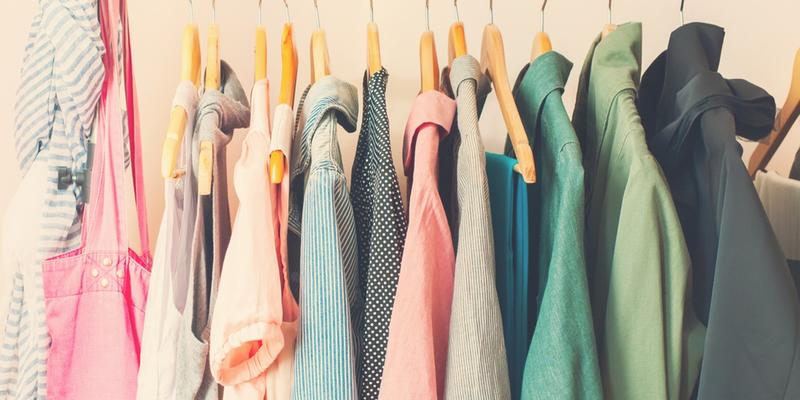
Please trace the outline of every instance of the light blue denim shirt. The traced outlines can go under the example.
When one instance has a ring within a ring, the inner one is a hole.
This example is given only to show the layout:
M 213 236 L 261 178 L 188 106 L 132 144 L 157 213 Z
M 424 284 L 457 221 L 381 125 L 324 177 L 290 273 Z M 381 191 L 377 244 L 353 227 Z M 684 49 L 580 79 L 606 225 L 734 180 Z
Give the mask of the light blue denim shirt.
M 357 276 L 357 244 L 353 210 L 343 169 L 340 148 L 336 137 L 339 123 L 350 133 L 356 130 L 358 111 L 358 100 L 356 87 L 330 76 L 315 83 L 301 101 L 293 149 L 291 180 L 290 229 L 301 237 L 300 258 L 300 324 L 296 347 L 293 399 L 357 399 L 355 363 L 358 346 L 354 332 L 363 308 L 363 300 Z

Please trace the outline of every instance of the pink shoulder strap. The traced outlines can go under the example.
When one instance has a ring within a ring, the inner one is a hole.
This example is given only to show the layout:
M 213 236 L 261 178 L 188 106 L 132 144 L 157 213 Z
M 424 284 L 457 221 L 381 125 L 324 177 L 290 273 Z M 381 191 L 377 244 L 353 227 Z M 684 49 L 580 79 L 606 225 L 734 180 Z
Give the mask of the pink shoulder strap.
M 142 256 L 149 262 L 150 256 L 144 188 L 143 182 L 137 105 L 130 50 L 128 23 L 125 0 L 100 0 L 98 6 L 101 33 L 106 49 L 103 58 L 106 73 L 98 109 L 98 128 L 95 134 L 97 143 L 93 163 L 90 199 L 84 218 L 83 245 L 90 251 L 125 251 L 128 246 L 128 240 L 124 190 L 124 146 L 121 133 L 122 125 L 119 91 L 120 77 L 117 72 L 118 37 L 115 16 L 119 16 L 122 24 L 123 42 L 122 47 L 124 62 L 123 69 L 126 92 L 131 160 L 139 232 L 141 240 Z
M 137 213 L 137 217 L 142 253 L 146 260 L 150 260 L 150 246 L 147 213 L 146 199 L 141 152 L 138 100 L 132 63 L 132 56 L 126 0 L 121 0 L 121 15 L 124 39 L 124 70 L 126 90 L 126 97 L 128 124 L 129 128 L 130 148 L 133 181 Z

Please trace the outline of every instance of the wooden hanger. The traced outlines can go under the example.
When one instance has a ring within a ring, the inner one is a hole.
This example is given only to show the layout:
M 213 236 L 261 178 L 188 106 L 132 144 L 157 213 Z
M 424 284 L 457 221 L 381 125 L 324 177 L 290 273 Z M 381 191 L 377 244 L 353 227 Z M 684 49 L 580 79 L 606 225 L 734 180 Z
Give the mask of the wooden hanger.
M 426 0 L 426 9 L 427 31 L 423 32 L 420 39 L 420 60 L 421 92 L 425 92 L 431 90 L 439 90 L 439 67 L 434 36 L 430 29 L 429 6 L 429 0 Z
M 539 32 L 535 35 L 533 42 L 530 61 L 532 62 L 536 60 L 539 56 L 552 50 L 552 44 L 550 39 L 544 28 L 544 13 L 547 2 L 547 0 L 544 0 L 541 9 L 541 28 Z
M 617 25 L 613 24 L 612 21 L 612 0 L 608 0 L 608 24 L 605 25 L 601 33 L 601 39 L 605 39 L 608 35 L 617 29 Z
M 481 59 L 481 69 L 487 73 L 493 84 L 512 146 L 518 162 L 514 169 L 521 174 L 525 183 L 536 183 L 536 172 L 533 151 L 528 141 L 527 135 L 513 97 L 509 82 L 504 52 L 504 46 L 502 36 L 497 26 L 491 21 L 484 29 L 482 38 Z M 490 11 L 492 11 L 492 1 L 490 0 Z
M 296 48 L 293 38 L 293 27 L 289 16 L 288 3 L 284 0 L 287 12 L 287 21 L 284 25 L 282 33 L 281 46 L 282 61 L 281 80 L 281 84 L 278 104 L 285 104 L 289 106 L 293 106 L 296 87 L 298 64 L 298 60 Z M 283 152 L 277 150 L 270 153 L 270 179 L 273 184 L 280 184 L 284 175 L 285 159 Z
M 321 29 L 317 0 L 314 0 L 314 5 L 316 10 L 317 20 L 317 30 L 312 33 L 311 44 L 311 80 L 313 84 L 326 76 L 330 75 L 329 59 L 329 55 L 325 31 Z
M 367 32 L 368 66 L 369 76 L 379 71 L 382 67 L 380 48 L 380 44 L 378 27 L 374 22 L 373 0 L 370 0 L 370 13 L 371 19 L 367 26 Z
M 787 98 L 783 106 L 778 112 L 776 117 L 774 126 L 770 134 L 760 141 L 750 158 L 748 166 L 748 171 L 753 178 L 758 170 L 764 170 L 785 138 L 794 123 L 800 114 L 800 48 L 796 53 L 792 73 L 792 77 L 789 92 Z
M 166 137 L 162 149 L 161 174 L 166 179 L 176 177 L 175 166 L 177 162 L 179 150 L 182 142 L 188 116 L 186 110 L 181 106 L 174 106 L 171 112 Z M 200 78 L 201 55 L 198 28 L 195 23 L 191 22 L 183 29 L 181 49 L 181 68 L 180 77 L 181 81 L 190 81 L 196 88 L 199 84 Z M 190 0 L 190 13 L 194 14 L 191 9 L 192 5 Z
M 448 64 L 451 68 L 453 61 L 457 58 L 467 54 L 467 45 L 465 35 L 464 25 L 459 16 L 458 9 L 457 0 L 454 0 L 454 5 L 456 16 L 456 22 L 451 25 L 448 36 Z
M 262 24 L 261 17 L 261 0 L 258 1 L 258 24 L 256 28 L 255 51 L 255 61 L 254 78 L 256 82 L 267 78 L 267 37 L 265 28 Z
M 204 90 L 216 90 L 220 89 L 221 73 L 219 47 L 219 28 L 215 20 L 215 0 L 212 0 L 212 21 L 208 28 L 207 37 L 207 55 Z M 205 139 L 200 141 L 199 147 L 198 170 L 198 191 L 200 195 L 208 195 L 211 193 L 213 162 L 213 144 L 211 140 Z

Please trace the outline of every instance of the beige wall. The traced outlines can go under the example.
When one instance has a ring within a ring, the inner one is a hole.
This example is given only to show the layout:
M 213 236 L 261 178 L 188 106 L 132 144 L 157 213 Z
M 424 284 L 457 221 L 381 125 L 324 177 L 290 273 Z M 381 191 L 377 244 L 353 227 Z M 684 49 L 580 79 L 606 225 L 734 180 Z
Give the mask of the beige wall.
M 727 34 L 720 71 L 727 77 L 745 78 L 762 86 L 775 96 L 779 105 L 783 103 L 788 89 L 794 53 L 800 45 L 800 29 L 797 24 L 800 2 L 796 0 L 687 0 L 685 20 L 715 23 L 726 28 Z M 155 233 L 163 203 L 162 184 L 159 174 L 160 151 L 174 89 L 178 78 L 180 33 L 189 16 L 187 2 L 179 0 L 129 0 L 134 58 L 140 101 L 147 193 L 150 206 L 150 231 Z M 426 28 L 423 0 L 375 0 L 375 20 L 381 30 L 383 61 L 390 73 L 388 99 L 395 164 L 403 176 L 400 162 L 403 125 L 418 88 L 418 35 Z M 35 1 L 8 1 L 0 30 L 2 59 L 0 67 L 0 131 L 4 132 L 0 145 L 0 211 L 4 211 L 21 177 L 16 164 L 12 137 L 14 100 L 23 52 Z M 578 73 L 589 44 L 608 19 L 604 0 L 551 0 L 547 10 L 546 27 L 556 49 L 575 63 L 564 97 L 570 113 L 574 102 Z M 332 73 L 360 87 L 366 58 L 364 29 L 369 17 L 368 0 L 319 0 L 322 24 L 328 33 Z M 254 28 L 257 20 L 256 1 L 220 0 L 217 4 L 217 21 L 221 27 L 221 55 L 236 69 L 246 88 L 252 84 Z M 614 4 L 614 22 L 636 20 L 644 23 L 643 61 L 645 68 L 667 44 L 669 33 L 680 23 L 679 0 L 616 0 Z M 512 79 L 528 60 L 532 36 L 539 28 L 539 2 L 527 0 L 495 1 L 494 20 L 504 34 L 507 59 Z M 285 13 L 280 0 L 266 0 L 263 9 L 263 21 L 269 33 L 269 75 L 273 80 L 271 99 L 276 101 L 280 68 L 278 43 Z M 300 92 L 308 81 L 308 37 L 316 22 L 311 0 L 289 0 L 300 48 Z M 488 20 L 488 1 L 461 0 L 460 15 L 465 24 L 470 53 L 478 55 L 482 27 Z M 454 17 L 453 4 L 445 0 L 433 0 L 431 6 L 431 27 L 438 37 L 440 61 L 446 59 L 446 32 Z M 481 123 L 486 148 L 491 151 L 501 151 L 505 132 L 496 102 L 490 100 Z M 800 142 L 799 127 L 794 129 L 769 167 L 786 175 Z M 352 162 L 357 135 L 341 134 L 340 139 L 348 173 Z M 203 35 L 210 16 L 210 1 L 195 1 L 195 14 Z M 238 132 L 229 149 L 230 166 L 236 160 L 244 132 Z M 752 144 L 745 144 L 745 157 L 749 157 Z

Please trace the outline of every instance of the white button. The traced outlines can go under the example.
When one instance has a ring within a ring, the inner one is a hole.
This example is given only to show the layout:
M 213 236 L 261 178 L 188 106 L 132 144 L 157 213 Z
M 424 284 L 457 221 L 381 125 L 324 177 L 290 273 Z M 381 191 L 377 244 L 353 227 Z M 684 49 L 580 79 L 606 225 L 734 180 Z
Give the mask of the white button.
M 105 257 L 104 259 L 103 257 L 102 264 L 105 266 L 110 266 L 112 262 L 112 261 L 109 257 Z
M 116 274 L 119 278 L 123 278 L 124 276 L 124 271 L 122 269 L 118 269 L 116 273 Z
M 99 273 L 98 269 L 94 268 L 93 269 L 92 267 L 91 272 L 92 277 L 96 277 L 100 274 Z
M 100 285 L 103 287 L 107 287 L 109 283 L 108 279 L 104 278 L 102 278 L 100 282 Z

